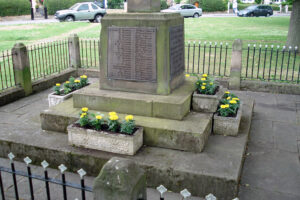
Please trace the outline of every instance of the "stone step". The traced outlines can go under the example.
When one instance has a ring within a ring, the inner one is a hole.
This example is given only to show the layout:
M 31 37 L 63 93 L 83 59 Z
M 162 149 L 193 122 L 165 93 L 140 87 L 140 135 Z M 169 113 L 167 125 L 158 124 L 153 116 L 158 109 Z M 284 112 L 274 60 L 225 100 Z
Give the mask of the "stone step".
M 169 149 L 173 149 L 196 152 L 202 152 L 204 148 L 212 129 L 212 114 L 206 114 L 191 112 L 182 120 L 174 120 L 141 116 L 135 115 L 136 125 L 144 127 L 144 145 L 156 147 L 160 147 Z M 81 108 L 74 108 L 72 97 L 71 99 L 50 108 L 40 113 L 42 128 L 44 130 L 62 132 L 66 133 L 67 127 L 70 124 L 78 120 Z M 94 110 L 90 110 L 90 112 L 95 113 L 99 112 L 104 115 L 108 116 L 108 113 L 104 111 Z M 126 114 L 119 114 L 121 120 L 124 119 Z
M 74 107 L 78 108 L 87 107 L 94 110 L 108 111 L 114 111 L 119 113 L 123 113 L 143 116 L 152 117 L 164 118 L 169 119 L 181 120 L 189 113 L 191 106 L 191 97 L 194 90 L 194 82 L 188 79 L 182 86 L 175 90 L 169 95 L 158 95 L 126 92 L 109 90 L 99 90 L 99 83 L 95 83 L 78 91 L 73 94 Z

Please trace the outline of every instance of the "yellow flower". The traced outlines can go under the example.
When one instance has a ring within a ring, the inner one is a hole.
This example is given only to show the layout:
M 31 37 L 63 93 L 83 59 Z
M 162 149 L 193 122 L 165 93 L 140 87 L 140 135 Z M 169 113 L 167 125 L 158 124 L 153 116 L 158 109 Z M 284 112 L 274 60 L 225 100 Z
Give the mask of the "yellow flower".
M 230 94 L 230 92 L 229 91 L 225 91 L 225 94 Z
M 71 82 L 67 81 L 64 83 L 68 84 Z
M 85 117 L 87 114 L 86 113 L 82 113 L 80 117 L 81 118 Z
M 201 78 L 201 81 L 205 81 L 207 79 L 205 78 Z
M 232 104 L 236 104 L 238 102 L 234 100 L 232 100 L 228 103 Z
M 82 112 L 87 112 L 88 110 L 88 108 L 87 107 L 83 107 L 82 110 Z
M 190 74 L 185 74 L 185 77 L 190 77 Z
M 110 120 L 115 121 L 119 119 L 120 118 L 116 115 L 111 115 L 109 118 Z
M 205 86 L 206 84 L 207 83 L 203 83 L 201 84 Z
M 127 115 L 125 118 L 126 122 L 127 121 L 133 120 L 133 115 Z
M 230 95 L 228 98 L 227 96 L 227 100 L 230 100 L 231 99 Z
M 208 75 L 207 74 L 203 74 L 202 77 L 207 77 Z
M 101 120 L 102 118 L 102 116 L 101 115 L 97 115 L 96 118 L 96 119 Z
M 201 86 L 201 88 L 203 91 L 206 87 L 205 86 Z
M 213 82 L 210 82 L 210 85 L 213 85 Z
M 109 116 L 117 115 L 117 113 L 113 111 L 111 112 L 109 112 Z
M 60 83 L 56 83 L 57 88 L 58 87 L 62 85 Z
M 73 82 L 77 83 L 80 83 L 80 80 L 76 80 Z
M 232 100 L 239 101 L 239 98 L 232 98 Z
M 81 77 L 80 75 L 80 78 L 85 79 L 88 77 L 86 75 L 82 75 Z
M 223 109 L 228 108 L 229 108 L 229 104 L 226 104 L 224 105 L 219 106 Z

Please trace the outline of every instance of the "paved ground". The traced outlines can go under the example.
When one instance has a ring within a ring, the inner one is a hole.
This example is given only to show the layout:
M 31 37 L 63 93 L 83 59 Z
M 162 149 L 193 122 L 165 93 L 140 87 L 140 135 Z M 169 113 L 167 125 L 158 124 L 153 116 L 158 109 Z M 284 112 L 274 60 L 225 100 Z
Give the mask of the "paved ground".
M 249 95 L 255 98 L 256 102 L 251 129 L 249 145 L 242 175 L 239 196 L 241 200 L 267 199 L 278 200 L 286 199 L 293 200 L 300 199 L 300 135 L 300 96 L 292 95 L 280 95 L 264 93 L 246 92 Z M 47 95 L 50 90 L 45 91 L 20 100 L 12 104 L 0 107 L 0 123 L 1 129 L 6 129 L 8 134 L 16 121 L 16 118 L 24 124 L 23 128 L 33 130 L 39 127 L 39 112 L 47 107 Z M 11 176 L 6 174 L 2 174 L 5 185 L 5 190 L 11 199 L 13 199 L 13 190 Z M 23 195 L 24 199 L 29 199 L 28 190 L 27 179 L 19 177 L 20 191 Z M 34 185 L 37 197 L 36 199 L 44 199 L 44 185 L 37 181 Z M 148 189 L 149 199 L 153 200 L 157 199 L 157 192 L 152 189 Z M 69 190 L 70 199 L 74 199 L 80 195 L 79 191 Z M 78 175 L 74 174 L 68 173 L 68 180 L 73 181 L 79 181 Z M 57 186 L 51 186 L 55 195 L 60 195 L 61 187 Z M 59 171 L 50 169 L 51 177 L 55 177 L 60 178 Z M 168 199 L 173 200 L 180 199 L 178 194 L 170 193 Z M 0 166 L 9 166 L 8 159 L 0 159 Z M 92 185 L 93 177 L 86 177 L 87 185 Z M 35 167 L 33 173 L 42 173 L 42 169 Z M 18 164 L 18 169 L 26 170 L 24 164 Z M 33 121 L 25 120 L 29 117 L 36 116 L 36 120 Z M 62 199 L 58 196 L 53 199 Z M 92 198 L 90 194 L 89 199 Z

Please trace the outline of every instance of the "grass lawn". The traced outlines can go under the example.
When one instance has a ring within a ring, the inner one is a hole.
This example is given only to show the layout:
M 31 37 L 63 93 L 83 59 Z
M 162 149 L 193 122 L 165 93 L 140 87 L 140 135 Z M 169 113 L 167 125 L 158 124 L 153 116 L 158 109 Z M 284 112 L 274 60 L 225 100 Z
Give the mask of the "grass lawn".
M 232 43 L 233 40 L 239 38 L 245 41 L 245 43 L 257 43 L 284 44 L 287 37 L 289 22 L 289 17 L 272 17 L 266 18 L 262 17 L 256 18 L 235 18 L 231 17 L 205 18 L 197 18 L 199 19 L 189 18 L 185 18 L 185 40 L 207 41 Z M 20 42 L 27 44 L 34 43 L 40 40 L 49 39 L 66 38 L 69 33 L 77 33 L 82 38 L 99 38 L 101 26 L 100 24 L 92 24 L 85 22 L 77 22 L 73 23 L 60 23 L 40 24 L 36 24 L 12 26 L 0 26 L 0 51 L 3 50 L 10 49 L 15 43 Z

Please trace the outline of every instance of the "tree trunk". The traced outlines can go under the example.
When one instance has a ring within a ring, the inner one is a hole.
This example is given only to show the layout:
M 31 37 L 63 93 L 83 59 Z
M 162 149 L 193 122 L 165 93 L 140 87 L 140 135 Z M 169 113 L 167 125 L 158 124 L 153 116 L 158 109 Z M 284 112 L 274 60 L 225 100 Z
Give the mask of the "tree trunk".
M 300 0 L 294 0 L 292 11 L 290 19 L 290 23 L 289 28 L 287 42 L 287 46 L 291 46 L 293 47 L 297 46 L 299 50 L 300 46 Z

